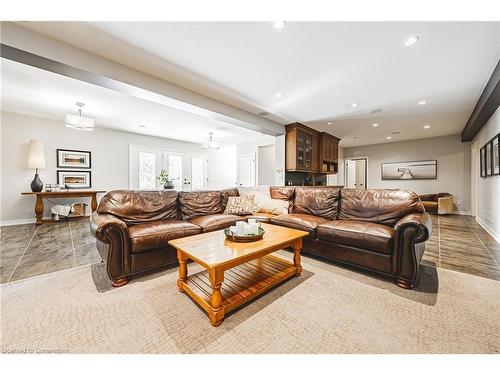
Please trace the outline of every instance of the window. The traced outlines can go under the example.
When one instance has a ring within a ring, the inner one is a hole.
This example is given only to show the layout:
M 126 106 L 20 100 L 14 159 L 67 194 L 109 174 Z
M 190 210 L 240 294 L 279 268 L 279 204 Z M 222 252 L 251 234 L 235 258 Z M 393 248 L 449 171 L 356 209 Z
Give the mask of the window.
M 156 157 L 155 153 L 139 152 L 139 166 L 138 170 L 139 182 L 139 190 L 156 189 Z
M 204 159 L 200 158 L 193 157 L 192 160 L 192 190 L 202 190 L 204 187 Z
M 168 172 L 169 176 L 173 181 L 175 190 L 181 191 L 183 187 L 182 172 L 182 157 L 177 155 L 168 155 Z

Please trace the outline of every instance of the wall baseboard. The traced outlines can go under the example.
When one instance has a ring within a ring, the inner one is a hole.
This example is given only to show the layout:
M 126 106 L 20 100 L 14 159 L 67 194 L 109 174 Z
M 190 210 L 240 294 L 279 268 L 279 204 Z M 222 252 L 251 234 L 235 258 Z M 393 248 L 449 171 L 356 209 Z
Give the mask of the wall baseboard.
M 500 234 L 497 233 L 482 220 L 480 219 L 476 216 L 476 222 L 484 228 L 499 244 L 500 242 Z
M 35 218 L 32 218 L 28 219 L 22 219 L 8 220 L 4 220 L 0 221 L 0 226 L 7 226 L 18 225 L 35 223 Z
M 458 215 L 465 215 L 470 216 L 472 215 L 471 211 L 459 211 L 455 210 L 457 211 L 453 211 L 453 214 Z

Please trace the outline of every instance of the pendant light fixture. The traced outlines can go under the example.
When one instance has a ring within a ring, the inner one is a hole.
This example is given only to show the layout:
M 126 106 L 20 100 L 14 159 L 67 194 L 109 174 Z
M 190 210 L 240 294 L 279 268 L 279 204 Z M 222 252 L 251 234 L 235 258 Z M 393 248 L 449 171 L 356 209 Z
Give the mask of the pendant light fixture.
M 220 143 L 213 140 L 213 132 L 209 132 L 209 138 L 208 142 L 203 143 L 202 148 L 205 149 L 220 149 Z
M 94 120 L 90 118 L 84 117 L 83 114 L 82 109 L 85 104 L 80 102 L 75 102 L 78 107 L 77 113 L 75 115 L 71 114 L 66 114 L 66 127 L 81 130 L 92 131 L 94 128 Z

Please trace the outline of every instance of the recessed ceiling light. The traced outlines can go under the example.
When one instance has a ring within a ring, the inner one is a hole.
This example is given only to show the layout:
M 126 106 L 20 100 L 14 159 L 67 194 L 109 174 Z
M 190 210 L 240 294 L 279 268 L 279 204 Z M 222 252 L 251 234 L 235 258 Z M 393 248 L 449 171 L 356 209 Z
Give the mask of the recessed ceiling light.
M 427 104 L 427 101 L 426 100 L 422 100 L 418 102 L 418 105 L 423 105 Z
M 284 27 L 286 24 L 286 22 L 284 21 L 275 21 L 273 27 L 278 30 L 284 28 Z
M 283 93 L 279 92 L 275 94 L 275 97 L 278 98 L 282 98 L 284 96 Z
M 391 139 L 393 138 L 390 136 L 385 137 L 390 140 Z
M 334 124 L 331 122 L 326 123 L 329 125 L 330 125 Z
M 359 105 L 359 103 L 353 103 L 352 102 L 351 107 L 358 107 Z
M 429 125 L 426 125 L 425 124 L 424 129 L 428 129 L 432 126 Z
M 411 36 L 407 38 L 404 44 L 406 45 L 404 46 L 407 46 L 415 44 L 419 39 L 419 37 L 417 36 Z
M 373 127 L 377 127 L 380 125 L 377 123 L 372 124 Z

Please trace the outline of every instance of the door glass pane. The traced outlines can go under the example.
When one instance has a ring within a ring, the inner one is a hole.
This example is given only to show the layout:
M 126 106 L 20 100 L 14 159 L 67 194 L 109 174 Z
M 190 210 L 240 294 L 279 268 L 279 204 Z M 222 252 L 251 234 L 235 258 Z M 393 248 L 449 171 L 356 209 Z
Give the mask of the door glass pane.
M 204 187 L 204 160 L 201 158 L 194 158 L 193 156 L 192 161 L 192 189 L 195 190 L 202 190 Z
M 152 189 L 156 189 L 156 155 L 153 153 L 139 152 L 139 161 L 138 165 L 139 171 L 139 190 Z
M 168 170 L 169 176 L 173 181 L 175 190 L 182 190 L 182 158 L 181 156 L 173 155 L 169 155 L 168 158 Z

